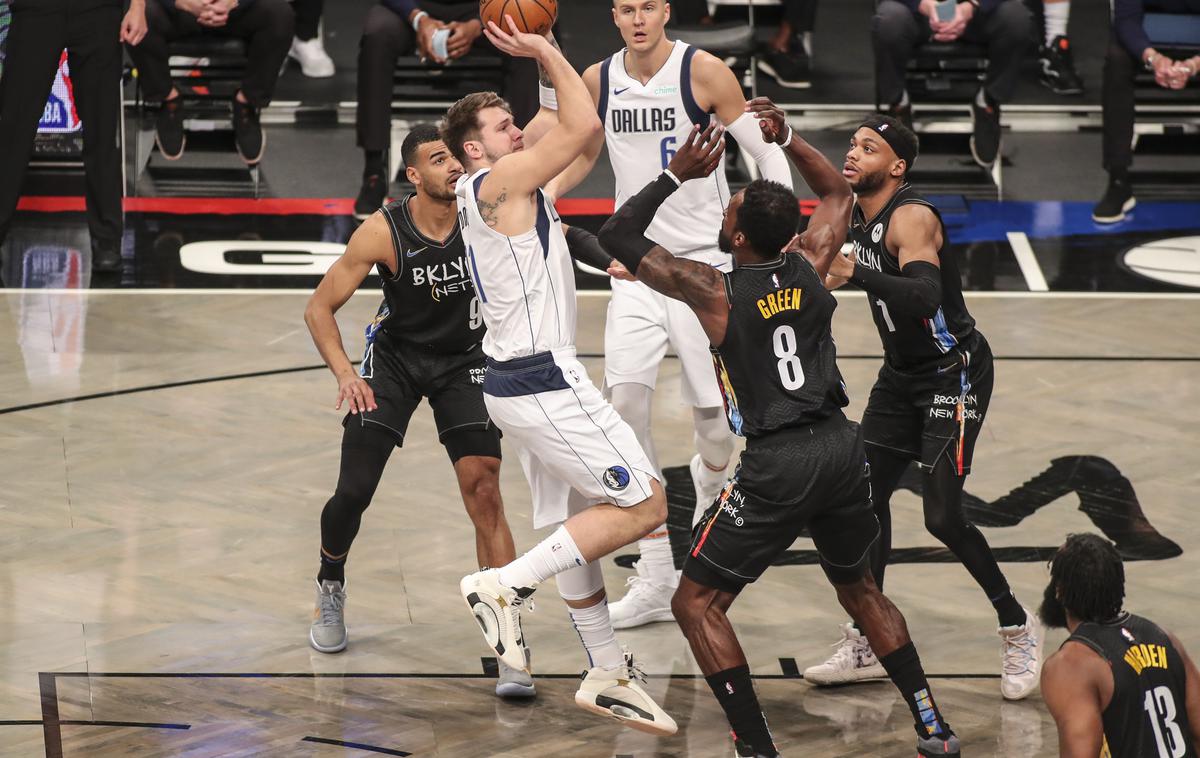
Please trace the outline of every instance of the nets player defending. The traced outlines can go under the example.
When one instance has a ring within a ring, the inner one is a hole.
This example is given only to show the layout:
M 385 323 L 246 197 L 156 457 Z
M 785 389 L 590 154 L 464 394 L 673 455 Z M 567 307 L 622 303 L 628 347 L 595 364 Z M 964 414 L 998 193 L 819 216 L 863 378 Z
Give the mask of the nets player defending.
M 1194 758 L 1200 754 L 1200 674 L 1177 638 L 1149 620 L 1121 610 L 1124 597 L 1124 572 L 1120 556 L 1113 544 L 1095 534 L 1071 534 L 1051 562 L 1051 577 L 1039 614 L 1047 626 L 1068 629 L 1071 635 L 1057 652 L 1047 659 L 1041 679 L 1043 697 L 1058 726 L 1060 754 L 1063 758 Z
M 332 653 L 345 649 L 348 639 L 344 618 L 346 558 L 393 448 L 403 444 L 409 420 L 422 398 L 429 398 L 441 440 L 453 464 L 463 501 L 475 528 L 477 557 L 480 567 L 511 562 L 516 552 L 504 513 L 498 483 L 501 452 L 499 431 L 489 420 L 482 396 L 484 357 L 480 344 L 484 330 L 479 305 L 466 268 L 466 251 L 457 221 L 454 187 L 463 170 L 432 125 L 417 124 L 402 143 L 402 158 L 415 192 L 376 211 L 353 235 L 343 256 L 329 269 L 311 298 L 304 316 L 317 347 L 339 383 L 338 407 L 347 402 L 338 484 L 321 515 L 321 547 L 316 610 L 309 643 L 318 651 Z M 367 347 L 359 370 L 356 374 L 345 352 L 334 314 L 353 294 L 374 266 L 382 277 L 384 301 L 367 331 Z M 527 697 L 535 693 L 529 673 L 501 662 L 497 695 Z
M 626 48 L 587 69 L 583 75 L 604 126 L 604 138 L 616 181 L 615 196 L 617 208 L 665 168 L 677 145 L 687 137 L 693 125 L 707 126 L 713 120 L 722 123 L 753 158 L 764 177 L 791 187 L 792 175 L 780 149 L 760 139 L 757 123 L 746 114 L 743 92 L 735 75 L 720 59 L 667 36 L 664 27 L 670 17 L 670 4 L 661 0 L 613 0 L 613 17 Z M 696 519 L 722 488 L 734 443 L 722 413 L 720 392 L 713 375 L 707 340 L 694 314 L 684 305 L 638 282 L 614 281 L 605 330 L 605 388 L 614 407 L 633 429 L 656 470 L 660 470 L 651 433 L 651 404 L 659 366 L 669 347 L 679 356 L 682 372 L 682 400 L 692 407 L 696 451 L 690 466 L 697 497 Z M 647 235 L 677 255 L 728 270 L 731 258 L 717 248 L 718 222 L 730 197 L 723 167 L 709 177 L 689 183 L 660 207 Z M 671 620 L 670 599 L 678 580 L 665 523 L 639 541 L 640 558 L 625 597 L 609 607 L 615 629 Z
M 829 286 L 838 286 L 848 280 L 864 289 L 886 356 L 862 417 L 874 504 L 883 531 L 871 572 L 881 587 L 891 547 L 890 499 L 904 471 L 915 459 L 924 475 L 923 506 L 926 529 L 956 555 L 993 604 L 998 615 L 1002 662 L 1001 691 L 1006 699 L 1024 699 L 1038 684 L 1040 633 L 1035 620 L 1015 599 L 982 533 L 963 516 L 962 491 L 992 391 L 993 375 L 991 350 L 966 309 L 958 270 L 939 212 L 907 183 L 906 174 L 918 155 L 917 137 L 894 118 L 879 116 L 868 119 L 852 136 L 843 172 L 857 196 L 849 233 L 854 256 L 837 256 L 831 264 Z M 852 625 L 846 624 L 836 653 L 826 662 L 805 670 L 805 678 L 817 684 L 841 684 L 882 676 L 884 672 L 867 639 Z
M 654 735 L 673 735 L 677 725 L 638 684 L 639 672 L 618 644 L 610 621 L 599 558 L 648 533 L 665 519 L 665 493 L 631 429 L 602 397 L 575 356 L 576 307 L 573 269 L 561 223 L 550 200 L 562 189 L 554 182 L 601 128 L 584 83 L 559 51 L 543 36 L 521 33 L 507 16 L 508 33 L 490 22 L 487 33 L 497 48 L 512 55 L 535 58 L 553 81 L 560 103 L 559 123 L 526 148 L 505 102 L 492 93 L 471 94 L 450 108 L 441 129 L 444 139 L 468 172 L 457 184 L 458 206 L 471 271 L 487 328 L 484 344 L 488 359 L 483 389 L 488 412 L 517 450 L 532 493 L 535 527 L 558 525 L 549 537 L 512 563 L 463 577 L 460 590 L 496 655 L 513 668 L 527 668 L 519 613 L 539 583 L 554 575 L 590 661 L 574 700 L 579 706 Z
M 697 315 L 711 344 L 731 429 L 748 440 L 737 471 L 697 525 L 673 604 L 674 615 L 733 730 L 737 756 L 778 756 L 754 691 L 747 662 L 726 612 L 745 585 L 756 580 L 807 526 L 842 605 L 877 641 L 889 673 L 912 711 L 921 756 L 959 756 L 958 740 L 940 715 L 901 613 L 875 586 L 869 574 L 869 554 L 880 530 L 871 506 L 865 454 L 858 426 L 842 415 L 847 399 L 837 363 L 830 322 L 837 302 L 823 286 L 825 271 L 844 240 L 852 199 L 849 187 L 827 160 L 784 125 L 783 113 L 763 98 L 747 105 L 762 120 L 762 138 L 781 143 L 821 202 L 798 244 L 801 254 L 780 253 L 792 241 L 800 220 L 798 201 L 789 188 L 766 180 L 755 181 L 730 201 L 721 230 L 721 245 L 737 261 L 732 273 L 677 257 L 643 235 L 661 204 L 688 181 L 707 176 L 718 165 L 722 141 L 711 127 L 684 140 L 665 171 L 621 207 L 600 232 L 601 243 L 623 266 L 609 269 L 614 276 L 634 275 L 657 291 L 686 303 Z

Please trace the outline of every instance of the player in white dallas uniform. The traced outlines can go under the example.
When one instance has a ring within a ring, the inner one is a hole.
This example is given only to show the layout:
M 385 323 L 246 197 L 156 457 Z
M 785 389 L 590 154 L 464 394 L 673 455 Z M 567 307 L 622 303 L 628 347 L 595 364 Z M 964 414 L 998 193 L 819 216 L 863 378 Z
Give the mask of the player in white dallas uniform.
M 460 100 L 447 113 L 441 129 L 444 141 L 467 171 L 456 187 L 460 227 L 468 248 L 467 259 L 488 330 L 482 346 L 489 359 L 483 389 L 489 415 L 516 447 L 533 495 L 535 527 L 559 523 L 552 535 L 510 564 L 464 576 L 460 588 L 494 652 L 510 667 L 529 670 L 520 622 L 520 610 L 540 582 L 554 576 L 587 652 L 590 666 L 574 699 L 579 706 L 656 735 L 674 734 L 677 725 L 638 684 L 639 671 L 615 640 L 598 559 L 649 532 L 665 518 L 665 493 L 633 432 L 602 397 L 575 356 L 576 308 L 572 265 L 552 197 L 568 188 L 566 180 L 554 182 L 601 128 L 585 86 L 561 53 L 542 36 L 520 33 L 507 17 L 510 34 L 489 23 L 488 36 L 497 48 L 512 55 L 536 58 L 560 92 L 560 122 L 526 150 L 507 104 L 493 93 L 476 93 Z
M 583 76 L 604 125 L 604 137 L 616 180 L 616 207 L 659 175 L 696 123 L 704 127 L 715 117 L 754 159 L 763 177 L 792 187 L 792 176 L 788 161 L 776 145 L 763 143 L 757 121 L 746 112 L 746 101 L 737 78 L 722 61 L 705 52 L 666 37 L 664 27 L 670 16 L 670 5 L 662 0 L 613 0 L 613 18 L 627 47 L 586 70 Z M 659 467 L 650 429 L 651 403 L 659 365 L 670 346 L 682 361 L 682 400 L 692 407 L 697 454 L 690 463 L 697 501 L 696 518 L 707 508 L 723 486 L 735 442 L 725 419 L 707 338 L 688 305 L 661 295 L 639 282 L 613 281 L 605 335 L 605 385 L 612 404 L 633 429 L 657 471 Z M 646 236 L 677 255 L 728 270 L 732 259 L 717 249 L 719 225 L 730 196 L 722 164 L 709 178 L 687 183 L 660 208 Z M 613 624 L 618 629 L 672 619 L 670 601 L 678 582 L 665 523 L 638 542 L 641 556 L 627 596 L 609 607 Z M 552 94 L 543 90 L 543 109 L 526 131 L 532 137 L 553 119 L 545 117 L 553 105 Z

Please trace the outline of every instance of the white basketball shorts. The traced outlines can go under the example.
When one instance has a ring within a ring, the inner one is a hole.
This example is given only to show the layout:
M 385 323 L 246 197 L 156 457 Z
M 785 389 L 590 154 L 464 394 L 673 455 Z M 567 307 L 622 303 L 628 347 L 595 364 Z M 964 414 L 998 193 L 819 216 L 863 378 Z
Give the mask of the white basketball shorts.
M 687 304 L 656 292 L 643 283 L 611 280 L 612 293 L 607 313 L 605 336 L 605 385 L 611 387 L 631 381 L 654 389 L 660 364 L 670 347 L 680 359 L 682 378 L 681 394 L 684 404 L 700 408 L 721 407 L 723 402 L 709 349 L 709 341 L 694 313 Z M 721 262 L 720 270 L 728 270 L 729 255 L 699 255 L 698 261 L 711 264 Z
M 651 480 L 658 478 L 630 427 L 624 422 L 596 388 L 572 350 L 557 350 L 501 362 L 489 358 L 483 388 L 488 414 L 503 432 L 505 443 L 514 442 L 532 493 L 535 529 L 567 520 L 568 500 L 573 491 L 589 504 L 609 503 L 628 508 L 651 497 Z

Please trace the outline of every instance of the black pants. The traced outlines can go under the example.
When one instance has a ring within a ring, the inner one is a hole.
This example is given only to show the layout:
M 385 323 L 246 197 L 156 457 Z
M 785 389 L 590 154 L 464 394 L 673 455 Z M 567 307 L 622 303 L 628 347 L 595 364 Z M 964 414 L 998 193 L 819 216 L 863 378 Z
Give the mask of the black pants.
M 13 8 L 8 36 L 4 78 L 0 80 L 0 244 L 5 239 L 17 204 L 39 121 L 53 82 L 62 51 L 67 50 L 75 100 L 83 128 L 83 160 L 86 174 L 85 189 L 88 222 L 92 240 L 116 244 L 123 232 L 121 170 L 118 130 L 120 116 L 122 55 L 119 35 L 122 11 L 120 3 L 75 0 L 71 2 L 23 2 Z
M 989 13 L 977 11 L 961 37 L 962 41 L 986 46 L 988 58 L 985 86 L 986 93 L 997 102 L 1006 102 L 1011 98 L 1019 78 L 1024 54 L 1032 38 L 1032 20 L 1030 12 L 1021 0 L 1005 0 Z M 881 0 L 872 21 L 871 32 L 875 58 L 877 97 L 879 105 L 890 105 L 901 101 L 905 88 L 905 68 L 917 47 L 931 39 L 931 29 L 927 17 L 910 9 L 896 0 Z
M 784 18 L 792 27 L 794 33 L 808 32 L 814 29 L 817 0 L 782 0 Z M 688 25 L 698 23 L 704 18 L 709 16 L 707 0 L 675 0 L 672 4 L 672 20 L 676 23 Z
M 409 22 L 382 5 L 375 5 L 367 12 L 358 60 L 357 144 L 366 151 L 385 151 L 390 145 L 391 106 L 395 64 L 398 57 L 413 54 L 416 49 L 416 35 Z M 506 71 L 503 95 L 512 107 L 515 123 L 522 127 L 534 116 L 539 108 L 536 63 L 526 58 L 514 59 L 504 56 Z M 478 18 L 479 6 L 477 2 L 442 3 L 418 0 L 418 6 L 443 22 Z M 480 50 L 495 52 L 490 43 L 481 35 L 474 44 L 472 52 Z
M 211 30 L 200 25 L 194 17 L 184 11 L 169 9 L 156 0 L 146 2 L 148 33 L 139 45 L 129 48 L 131 56 L 137 66 L 142 87 L 147 100 L 160 102 L 169 95 L 173 85 L 170 75 L 168 43 L 172 40 L 204 34 L 239 37 L 246 42 L 248 64 L 241 85 L 241 91 L 249 102 L 260 107 L 268 104 L 292 40 L 294 24 L 293 12 L 287 0 L 257 0 L 243 9 L 237 9 L 231 13 L 225 26 Z
M 295 36 L 301 40 L 308 41 L 318 36 L 319 25 L 323 12 L 324 0 L 292 0 L 292 6 L 295 17 Z

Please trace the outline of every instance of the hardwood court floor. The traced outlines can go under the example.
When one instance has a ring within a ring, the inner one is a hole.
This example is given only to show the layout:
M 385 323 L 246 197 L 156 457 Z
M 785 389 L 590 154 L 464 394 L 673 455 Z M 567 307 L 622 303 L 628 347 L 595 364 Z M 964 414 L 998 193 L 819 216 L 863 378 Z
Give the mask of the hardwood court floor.
M 317 517 L 336 479 L 340 429 L 333 380 L 321 370 L 300 318 L 305 296 L 297 293 L 0 294 L 0 596 L 8 613 L 0 622 L 0 756 L 217 755 L 370 755 L 513 756 L 723 756 L 729 754 L 723 719 L 674 625 L 660 624 L 619 635 L 640 657 L 682 733 L 657 742 L 576 710 L 570 699 L 584 659 L 553 586 L 544 587 L 526 623 L 541 695 L 532 707 L 498 703 L 491 694 L 484 647 L 457 594 L 457 580 L 473 566 L 473 540 L 427 408 L 413 418 L 409 446 L 395 454 L 348 563 L 351 648 L 342 655 L 322 656 L 306 646 L 318 546 Z M 1069 531 L 1109 528 L 1134 551 L 1173 558 L 1128 562 L 1128 608 L 1156 619 L 1200 651 L 1200 534 L 1194 524 L 1194 494 L 1200 487 L 1200 359 L 1192 338 L 1200 301 L 1186 298 L 971 297 L 971 307 L 998 356 L 996 392 L 967 487 L 982 518 L 1015 515 L 1016 526 L 983 528 L 1020 600 L 1035 607 L 1046 580 L 1044 557 Z M 908 756 L 912 739 L 904 708 L 888 683 L 820 692 L 790 674 L 826 657 L 844 617 L 817 566 L 775 566 L 738 601 L 732 615 L 746 646 L 770 723 L 788 756 Z M 905 613 L 940 701 L 972 756 L 1050 755 L 1056 752 L 1054 729 L 1038 695 L 1015 705 L 1000 701 L 994 614 L 962 568 L 947 562 L 921 524 L 919 499 L 903 490 L 894 497 L 895 544 L 907 561 L 888 571 L 888 591 Z M 856 419 L 879 364 L 877 340 L 860 296 L 843 297 L 834 328 Z M 660 375 L 655 432 L 663 466 L 685 465 L 690 457 L 690 415 L 679 404 L 678 364 L 668 360 Z M 507 510 L 519 547 L 532 545 L 528 491 L 518 465 L 501 469 Z M 602 348 L 604 298 L 580 298 L 580 351 L 595 356 Z M 340 319 L 351 356 L 379 298 L 367 292 L 353 298 Z M 605 560 L 610 595 L 618 598 L 631 571 Z M 1147 542 L 1145 525 L 1128 518 L 1133 497 L 1165 541 Z M 808 540 L 798 541 L 792 563 L 803 564 Z M 1046 471 L 1030 486 L 995 505 L 1000 497 Z M 584 361 L 598 383 L 603 361 Z

